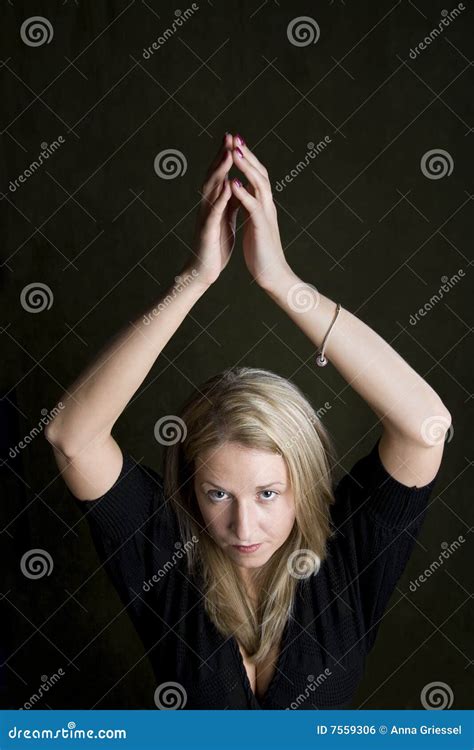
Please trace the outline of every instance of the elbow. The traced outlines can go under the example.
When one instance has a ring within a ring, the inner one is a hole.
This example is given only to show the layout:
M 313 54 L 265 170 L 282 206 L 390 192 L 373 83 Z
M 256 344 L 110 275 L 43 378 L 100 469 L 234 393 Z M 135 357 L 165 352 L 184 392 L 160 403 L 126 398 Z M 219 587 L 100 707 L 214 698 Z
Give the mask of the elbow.
M 431 414 L 424 419 L 420 427 L 419 434 L 419 439 L 422 445 L 426 447 L 430 447 L 451 441 L 454 429 L 452 425 L 452 418 L 450 412 L 441 401 L 438 406 L 431 410 Z
M 46 439 L 52 446 L 55 450 L 60 452 L 66 458 L 72 460 L 84 451 L 90 449 L 95 445 L 100 444 L 111 436 L 110 429 L 104 430 L 91 435 L 86 435 L 79 429 L 75 426 L 59 424 L 54 425 L 54 421 L 47 425 L 44 431 Z
M 53 447 L 68 457 L 72 454 L 70 443 L 65 438 L 64 432 L 60 430 L 58 424 L 55 425 L 55 421 L 54 420 L 46 426 L 44 432 L 45 438 L 51 445 Z
M 57 441 L 57 430 L 54 426 L 54 421 L 48 423 L 44 431 L 45 438 L 51 445 L 55 445 Z
M 46 440 L 53 446 L 57 447 L 59 440 L 59 436 L 64 434 L 63 422 L 62 421 L 63 416 L 62 411 L 64 409 L 64 405 L 62 401 L 59 401 L 55 407 L 50 411 L 50 421 L 45 425 L 44 433 Z

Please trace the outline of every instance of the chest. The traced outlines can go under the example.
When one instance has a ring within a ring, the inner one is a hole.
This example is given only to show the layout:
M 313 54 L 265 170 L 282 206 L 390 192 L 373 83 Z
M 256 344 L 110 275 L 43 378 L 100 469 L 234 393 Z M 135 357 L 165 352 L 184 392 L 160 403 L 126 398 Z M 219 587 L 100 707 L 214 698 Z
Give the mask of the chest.
M 277 663 L 280 649 L 276 646 L 270 650 L 267 656 L 258 666 L 250 661 L 246 652 L 242 645 L 238 643 L 239 649 L 242 656 L 243 662 L 249 681 L 252 690 L 258 699 L 263 699 L 266 692 L 275 673 Z

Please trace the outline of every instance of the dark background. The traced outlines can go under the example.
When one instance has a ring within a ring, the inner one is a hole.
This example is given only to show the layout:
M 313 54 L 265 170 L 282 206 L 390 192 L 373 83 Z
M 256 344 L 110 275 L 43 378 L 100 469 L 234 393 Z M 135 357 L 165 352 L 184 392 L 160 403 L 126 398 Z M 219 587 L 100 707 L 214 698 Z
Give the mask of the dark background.
M 97 559 L 87 525 L 68 499 L 49 445 L 41 433 L 12 460 L 7 454 L 57 402 L 61 394 L 115 332 L 161 295 L 188 256 L 201 182 L 225 130 L 240 132 L 269 171 L 273 187 L 305 157 L 309 142 L 332 141 L 283 191 L 273 189 L 286 256 L 297 275 L 356 315 L 384 337 L 439 394 L 454 418 L 431 507 L 412 557 L 387 610 L 352 708 L 421 708 L 420 692 L 432 680 L 448 684 L 454 695 L 453 709 L 468 708 L 472 622 L 468 616 L 472 561 L 472 420 L 471 275 L 472 219 L 472 38 L 467 29 L 473 15 L 470 6 L 414 60 L 408 54 L 439 22 L 444 4 L 422 0 L 414 2 L 206 2 L 147 60 L 141 55 L 172 23 L 177 7 L 168 3 L 110 0 L 106 2 L 1 2 L 1 102 L 2 356 L 1 360 L 2 488 L 1 559 L 2 707 L 18 709 L 37 690 L 43 678 L 63 668 L 65 675 L 36 708 L 153 708 L 154 678 L 139 639 Z M 324 422 L 335 438 L 343 472 L 372 447 L 380 431 L 375 415 L 332 367 L 316 368 L 312 344 L 275 303 L 251 280 L 240 252 L 240 235 L 235 253 L 220 279 L 198 303 L 167 346 L 114 429 L 114 437 L 137 459 L 161 471 L 161 449 L 152 432 L 160 415 L 175 413 L 194 385 L 233 363 L 265 367 L 296 381 L 317 409 L 330 402 Z M 47 550 L 55 563 L 50 575 L 32 581 L 20 573 L 21 556 L 35 547 Z M 159 177 L 153 167 L 155 156 L 164 149 L 179 149 L 187 163 L 186 173 L 168 181 Z M 19 35 L 23 20 L 35 15 L 47 17 L 55 32 L 51 41 L 29 47 Z M 312 16 L 321 28 L 318 42 L 299 47 L 288 40 L 287 26 L 298 16 Z M 408 585 L 461 533 L 467 542 L 414 594 Z M 433 148 L 449 152 L 454 168 L 450 175 L 435 180 L 422 173 L 420 159 Z M 48 284 L 52 305 L 40 312 L 29 312 L 21 303 L 21 291 L 30 283 Z M 60 134 L 66 142 L 13 193 L 8 186 Z M 413 326 L 409 320 L 460 268 L 466 275 Z

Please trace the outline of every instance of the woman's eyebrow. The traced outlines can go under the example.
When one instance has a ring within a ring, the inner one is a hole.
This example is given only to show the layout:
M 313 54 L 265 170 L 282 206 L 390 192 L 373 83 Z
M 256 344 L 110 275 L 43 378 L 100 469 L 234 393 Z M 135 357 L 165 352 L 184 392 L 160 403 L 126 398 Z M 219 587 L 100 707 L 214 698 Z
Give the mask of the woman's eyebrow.
M 272 481 L 274 482 L 269 482 L 265 484 L 257 486 L 256 489 L 261 489 L 266 487 L 271 486 L 278 484 L 280 485 L 284 485 L 284 482 L 278 481 Z
M 280 481 L 273 481 L 265 484 L 260 485 L 256 486 L 256 489 L 261 489 L 276 485 L 284 485 L 284 482 Z M 217 487 L 221 487 L 222 486 L 218 483 L 214 482 L 210 480 L 205 480 L 200 484 L 201 488 L 204 484 L 209 484 L 213 485 Z

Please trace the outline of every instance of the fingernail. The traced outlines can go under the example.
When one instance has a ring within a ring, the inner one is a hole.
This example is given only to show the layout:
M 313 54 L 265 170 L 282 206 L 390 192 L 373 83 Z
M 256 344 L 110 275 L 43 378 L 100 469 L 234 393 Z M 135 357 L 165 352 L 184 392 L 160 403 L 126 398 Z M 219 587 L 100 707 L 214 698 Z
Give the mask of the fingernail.
M 242 186 L 242 182 L 238 179 L 236 177 L 233 181 L 234 183 L 237 187 L 241 187 Z
M 230 135 L 229 131 L 226 131 L 224 134 L 223 138 L 223 142 L 225 142 L 227 136 Z
M 245 142 L 242 136 L 238 134 L 236 134 L 236 138 L 237 142 L 241 145 L 245 145 Z
M 243 158 L 243 154 L 241 150 L 239 149 L 241 148 L 236 147 L 235 150 L 240 158 Z

